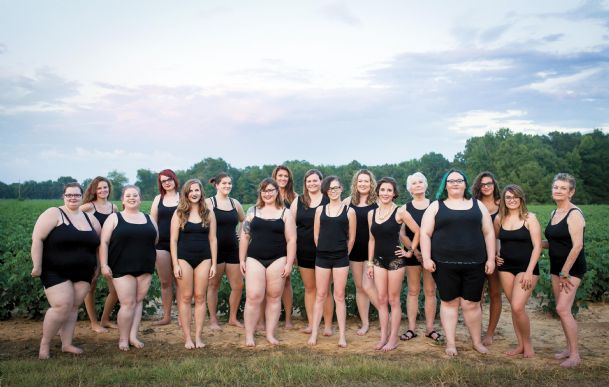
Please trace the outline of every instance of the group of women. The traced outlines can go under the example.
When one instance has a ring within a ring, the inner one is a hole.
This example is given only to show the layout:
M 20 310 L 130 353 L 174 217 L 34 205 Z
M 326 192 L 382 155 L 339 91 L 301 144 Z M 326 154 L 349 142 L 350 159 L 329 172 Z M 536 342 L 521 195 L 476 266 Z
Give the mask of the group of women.
M 208 181 L 216 187 L 216 194 L 206 199 L 202 182 L 191 178 L 180 188 L 177 176 L 170 169 L 158 173 L 159 192 L 148 215 L 140 212 L 140 190 L 131 184 L 123 188 L 121 212 L 108 200 L 111 190 L 110 182 L 101 176 L 93 180 L 85 192 L 76 182 L 65 185 L 63 206 L 46 210 L 35 224 L 32 240 L 33 276 L 41 278 L 50 307 L 45 315 L 39 358 L 48 358 L 51 338 L 59 332 L 64 352 L 79 353 L 83 351 L 71 343 L 78 309 L 84 298 L 92 328 L 99 333 L 115 326 L 108 319 L 116 301 L 121 302 L 117 318 L 120 350 L 145 346 L 137 337 L 144 302 L 155 266 L 161 283 L 163 317 L 157 324 L 170 323 L 174 280 L 179 318 L 187 349 L 205 347 L 201 334 L 208 307 L 211 329 L 221 329 L 217 319 L 218 288 L 225 273 L 231 288 L 228 323 L 245 329 L 245 346 L 255 346 L 255 331 L 264 329 L 268 343 L 279 344 L 275 333 L 284 303 L 286 329 L 292 327 L 291 315 L 293 296 L 290 278 L 293 265 L 298 264 L 303 283 L 309 345 L 317 344 L 320 322 L 324 319 L 323 335 L 332 336 L 332 319 L 335 309 L 339 329 L 338 346 L 347 347 L 345 289 L 350 268 L 356 289 L 356 302 L 361 323 L 356 335 L 365 335 L 369 329 L 369 307 L 371 303 L 379 313 L 380 337 L 375 349 L 385 351 L 396 349 L 399 339 L 407 341 L 417 337 L 416 322 L 422 277 L 425 300 L 425 336 L 438 342 L 443 337 L 433 328 L 436 310 L 436 284 L 441 302 L 440 317 L 446 340 L 446 355 L 457 355 L 455 335 L 460 307 L 475 350 L 487 354 L 501 311 L 501 288 L 510 303 L 517 344 L 507 355 L 534 356 L 530 327 L 525 308 L 539 277 L 538 261 L 543 248 L 549 248 L 552 284 L 567 343 L 566 349 L 555 356 L 565 368 L 580 364 L 577 342 L 577 324 L 570 311 L 586 267 L 583 247 L 584 215 L 571 201 L 575 191 L 575 179 L 566 173 L 555 175 L 551 195 L 557 206 L 545 230 L 546 240 L 542 240 L 540 223 L 527 209 L 524 192 L 516 185 L 508 185 L 501 192 L 492 173 L 482 172 L 471 186 L 465 173 L 452 169 L 443 176 L 434 202 L 426 197 L 428 185 L 425 176 L 418 172 L 407 177 L 406 187 L 412 198 L 405 206 L 396 205 L 400 184 L 387 176 L 377 181 L 369 170 L 360 170 L 352 177 L 350 197 L 343 198 L 344 185 L 337 176 L 324 177 L 315 169 L 305 172 L 302 195 L 295 194 L 292 171 L 280 165 L 259 184 L 257 202 L 245 214 L 240 203 L 229 196 L 233 181 L 223 172 Z M 95 282 L 100 272 L 108 281 L 109 294 L 99 323 L 94 305 Z M 489 282 L 490 307 L 488 328 L 483 338 L 481 300 L 485 282 Z M 402 282 L 406 275 L 408 329 L 400 336 Z M 243 325 L 237 317 L 245 278 L 247 286 Z M 190 335 L 193 297 L 195 336 Z

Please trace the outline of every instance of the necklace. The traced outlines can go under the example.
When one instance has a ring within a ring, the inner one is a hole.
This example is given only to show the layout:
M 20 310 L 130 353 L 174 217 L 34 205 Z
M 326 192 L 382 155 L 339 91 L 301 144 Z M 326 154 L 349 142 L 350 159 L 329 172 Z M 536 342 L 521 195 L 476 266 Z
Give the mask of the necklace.
M 330 217 L 335 217 L 337 217 L 342 210 L 343 206 L 342 203 L 341 203 L 338 208 L 334 215 L 335 216 L 332 216 L 332 209 L 329 204 L 328 207 L 328 212 Z
M 377 214 L 378 219 L 382 221 L 386 219 L 393 211 L 394 207 L 394 206 L 393 202 L 392 204 L 387 212 L 383 215 L 381 212 L 382 208 L 380 207 L 379 206 L 378 216 Z

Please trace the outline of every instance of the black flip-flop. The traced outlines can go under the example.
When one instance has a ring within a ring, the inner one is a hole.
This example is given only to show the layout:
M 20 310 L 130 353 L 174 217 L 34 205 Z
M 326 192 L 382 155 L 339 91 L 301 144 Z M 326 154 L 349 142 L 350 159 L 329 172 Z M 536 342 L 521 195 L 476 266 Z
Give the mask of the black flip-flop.
M 425 335 L 427 337 L 437 342 L 439 342 L 441 339 L 442 337 L 443 336 L 434 330 L 431 331 L 431 332 Z M 435 337 L 432 335 L 436 335 Z
M 400 340 L 404 341 L 408 341 L 417 337 L 418 335 L 414 332 L 411 330 L 407 330 L 406 332 L 399 336 Z

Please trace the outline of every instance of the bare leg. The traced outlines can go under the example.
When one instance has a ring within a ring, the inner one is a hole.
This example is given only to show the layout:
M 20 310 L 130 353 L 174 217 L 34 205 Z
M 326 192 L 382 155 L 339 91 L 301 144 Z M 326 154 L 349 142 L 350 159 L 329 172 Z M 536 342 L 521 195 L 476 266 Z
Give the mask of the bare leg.
M 322 335 L 325 336 L 333 336 L 333 325 L 334 305 L 334 301 L 333 297 L 327 296 L 324 305 L 323 322 L 324 320 L 324 329 Z M 332 279 L 329 285 L 332 286 Z M 330 288 L 329 291 L 330 293 Z
M 207 291 L 207 305 L 209 312 L 210 319 L 209 326 L 211 330 L 221 330 L 217 316 L 218 293 L 220 288 L 223 276 L 225 272 L 226 264 L 222 263 L 217 265 L 217 270 L 216 274 L 213 278 L 209 280 L 209 283 Z
M 84 281 L 73 283 L 73 292 L 74 296 L 73 301 L 73 305 L 60 331 L 62 344 L 62 352 L 66 352 L 76 354 L 81 354 L 83 350 L 73 345 L 72 343 L 76 321 L 78 316 L 78 310 L 89 290 L 90 284 Z
M 136 295 L 136 305 L 134 313 L 133 320 L 130 331 L 129 338 L 129 343 L 133 346 L 137 348 L 144 348 L 144 343 L 139 340 L 138 337 L 139 327 L 142 315 L 143 307 L 143 302 L 147 294 L 152 278 L 151 274 L 146 273 L 136 277 L 137 284 Z
M 182 272 L 182 277 L 176 281 L 179 290 L 178 303 L 178 309 L 181 322 L 181 328 L 183 333 L 186 349 L 193 349 L 195 346 L 191 334 L 192 304 L 194 276 L 194 271 L 188 262 L 184 260 L 179 260 L 179 264 Z
M 273 345 L 279 344 L 279 342 L 275 336 L 275 332 L 281 312 L 281 298 L 283 291 L 285 280 L 281 275 L 286 262 L 286 258 L 282 257 L 273 262 L 266 270 L 266 309 L 265 313 L 266 317 L 266 337 L 268 342 Z
M 293 329 L 292 313 L 293 303 L 293 291 L 291 281 L 291 274 L 285 278 L 285 283 L 283 292 L 282 297 L 282 301 L 284 306 L 285 314 L 285 329 Z
M 316 345 L 318 336 L 319 326 L 322 316 L 325 303 L 329 292 L 330 284 L 331 269 L 316 267 L 315 271 L 316 287 L 316 295 L 312 319 L 310 324 L 311 330 L 311 334 L 307 344 L 311 345 Z
M 39 359 L 48 359 L 50 356 L 50 344 L 52 339 L 63 325 L 69 315 L 74 303 L 74 289 L 71 281 L 67 281 L 45 289 L 45 293 L 50 306 L 46 312 L 43 324 L 43 329 L 39 352 Z
M 307 317 L 307 326 L 303 330 L 304 334 L 305 333 L 311 334 L 312 330 L 314 318 L 314 307 L 316 300 L 316 283 L 315 270 L 307 268 L 299 267 L 300 272 L 304 288 L 304 299 L 305 309 Z
M 387 272 L 388 276 L 387 280 L 388 294 L 388 301 L 391 308 L 391 317 L 389 337 L 387 343 L 383 346 L 382 351 L 390 351 L 398 347 L 398 337 L 402 313 L 401 308 L 400 296 L 405 270 L 405 268 L 401 268 L 396 270 L 391 270 Z
M 568 358 L 560 364 L 563 367 L 568 368 L 576 366 L 581 363 L 581 358 L 578 351 L 578 343 L 577 322 L 573 316 L 571 310 L 575 297 L 578 286 L 579 287 L 581 280 L 576 277 L 571 277 L 571 281 L 574 285 L 567 294 L 561 289 L 558 294 L 558 298 L 556 301 L 556 310 L 560 318 L 565 335 L 569 352 Z M 558 287 L 559 280 L 557 276 L 552 275 L 552 285 Z
M 523 357 L 530 358 L 534 356 L 534 351 L 531 338 L 531 333 L 529 317 L 526 312 L 526 305 L 537 283 L 537 276 L 534 276 L 532 288 L 524 291 L 520 285 L 520 281 L 524 273 L 519 273 L 515 279 L 512 293 L 511 306 L 514 325 L 515 329 L 518 333 L 519 347 L 523 347 Z
M 95 303 L 95 293 L 96 289 L 97 281 L 100 272 L 99 267 L 97 267 L 88 292 L 84 300 L 86 312 L 90 321 L 92 330 L 98 333 L 104 333 L 108 331 L 100 324 L 97 319 L 97 313 Z
M 421 286 L 420 287 L 422 268 L 421 266 L 407 266 L 406 269 L 407 282 L 408 286 L 407 307 L 408 329 L 415 333 L 416 330 L 416 322 L 418 313 L 419 297 Z
M 388 323 L 389 319 L 388 298 L 388 271 L 382 268 L 375 266 L 374 269 L 374 282 L 377 288 L 378 302 L 377 308 L 378 308 L 380 331 L 380 339 L 375 348 L 376 350 L 380 350 L 387 344 L 388 338 Z
M 345 267 L 332 269 L 334 288 L 334 297 L 336 308 L 337 321 L 339 329 L 339 337 L 338 346 L 342 348 L 347 347 L 346 334 L 346 314 L 347 316 L 345 297 L 345 289 L 349 272 L 349 266 Z
M 245 346 L 255 346 L 255 337 L 256 326 L 260 317 L 260 312 L 262 301 L 265 297 L 266 279 L 266 272 L 264 267 L 259 262 L 252 258 L 247 258 L 246 263 L 246 301 L 244 315 L 245 337 Z
M 242 328 L 245 326 L 238 320 L 237 315 L 241 301 L 243 286 L 243 278 L 238 264 L 226 264 L 225 270 L 228 278 L 231 289 L 229 300 L 229 314 L 228 325 L 230 325 Z
M 106 279 L 108 288 L 108 295 L 104 304 L 104 308 L 102 314 L 100 323 L 103 327 L 108 328 L 116 329 L 117 325 L 110 321 L 110 316 L 115 306 L 118 302 L 118 298 L 117 293 L 112 280 Z
M 458 318 L 458 310 L 461 299 L 460 297 L 449 301 L 441 301 L 440 314 L 442 326 L 446 336 L 446 347 L 445 351 L 448 356 L 456 356 L 458 353 L 456 347 L 456 329 Z
M 357 335 L 361 336 L 366 334 L 369 329 L 369 313 L 370 301 L 363 287 L 364 267 L 364 262 L 350 261 L 350 265 L 356 290 L 356 302 L 361 323 L 361 327 L 357 330 Z
M 171 261 L 171 257 L 168 251 L 162 250 L 157 250 L 156 263 L 156 268 L 159 278 L 161 286 L 161 295 L 163 310 L 163 318 L 153 323 L 153 325 L 168 325 L 171 321 L 171 310 L 173 299 L 173 291 L 172 287 L 173 281 L 173 274 Z
M 511 305 L 513 304 L 512 295 L 514 289 L 515 281 L 515 277 L 512 273 L 508 272 L 499 272 L 499 276 L 502 287 L 507 298 Z M 518 329 L 514 313 L 512 310 L 512 320 L 515 332 L 517 339 L 517 346 L 505 352 L 506 355 L 510 356 L 514 356 L 523 353 L 523 348 L 519 330 Z
M 434 329 L 434 324 L 436 313 L 437 304 L 436 297 L 436 286 L 435 282 L 431 273 L 423 269 L 423 280 L 425 300 L 425 306 L 426 334 L 430 334 Z
M 203 348 L 205 345 L 202 339 L 202 335 L 203 327 L 206 315 L 206 293 L 208 289 L 209 273 L 211 266 L 211 259 L 207 259 L 199 264 L 194 271 L 194 287 L 195 309 L 194 317 L 195 323 L 195 344 L 196 348 Z
M 475 302 L 462 299 L 461 300 L 460 304 L 463 311 L 464 320 L 470 334 L 472 340 L 473 348 L 477 351 L 483 354 L 487 354 L 489 351 L 482 343 L 481 339 L 482 323 L 482 313 L 480 305 L 480 302 Z
M 494 334 L 500 318 L 502 308 L 501 291 L 501 286 L 499 280 L 498 271 L 496 271 L 492 274 L 487 276 L 489 293 L 490 299 L 489 318 L 487 330 L 482 342 L 486 347 L 492 344 Z
M 137 303 L 137 282 L 136 278 L 130 275 L 126 275 L 121 277 L 113 279 L 120 303 L 120 308 L 117 316 L 117 320 L 119 333 L 119 341 L 118 346 L 120 350 L 127 351 L 129 350 L 129 338 Z

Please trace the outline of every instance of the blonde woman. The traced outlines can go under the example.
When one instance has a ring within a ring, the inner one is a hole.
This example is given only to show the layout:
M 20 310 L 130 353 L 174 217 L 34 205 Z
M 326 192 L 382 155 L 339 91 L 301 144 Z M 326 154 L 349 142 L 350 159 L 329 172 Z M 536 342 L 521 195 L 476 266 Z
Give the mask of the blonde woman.
M 214 213 L 206 205 L 204 192 L 201 182 L 195 178 L 186 182 L 182 188 L 179 204 L 171 219 L 170 242 L 170 247 L 173 269 L 179 290 L 178 303 L 181 326 L 184 336 L 186 349 L 203 348 L 202 333 L 205 316 L 206 296 L 208 280 L 214 277 L 217 269 L 217 254 L 216 221 Z M 191 307 L 193 296 L 195 303 L 194 317 L 195 321 L 195 342 L 193 343 L 191 335 Z

